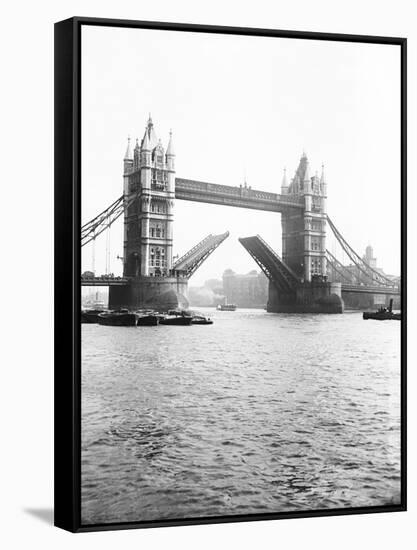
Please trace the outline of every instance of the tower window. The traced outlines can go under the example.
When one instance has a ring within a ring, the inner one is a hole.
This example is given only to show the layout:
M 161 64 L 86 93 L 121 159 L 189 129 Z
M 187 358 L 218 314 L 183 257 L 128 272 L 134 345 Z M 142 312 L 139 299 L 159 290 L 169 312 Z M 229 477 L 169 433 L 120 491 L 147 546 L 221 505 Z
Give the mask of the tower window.
M 320 274 L 321 272 L 321 259 L 312 259 L 311 264 L 311 270 L 312 274 Z
M 319 251 L 320 249 L 320 239 L 316 237 L 313 237 L 311 243 L 311 247 L 313 251 Z

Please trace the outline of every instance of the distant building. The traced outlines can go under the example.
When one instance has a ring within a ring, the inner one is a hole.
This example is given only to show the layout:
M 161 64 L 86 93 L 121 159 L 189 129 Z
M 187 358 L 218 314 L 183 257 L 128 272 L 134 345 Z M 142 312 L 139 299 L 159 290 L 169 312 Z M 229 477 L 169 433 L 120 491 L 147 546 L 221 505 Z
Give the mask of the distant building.
M 257 308 L 265 307 L 268 299 L 268 278 L 262 273 L 258 273 L 255 269 L 246 274 L 237 274 L 228 268 L 223 274 L 223 293 L 227 302 L 231 304 L 235 304 L 239 307 Z
M 366 246 L 365 254 L 363 257 L 363 259 L 370 267 L 375 268 L 377 267 L 377 260 L 373 255 L 373 249 L 371 245 Z
M 373 252 L 373 248 L 370 244 L 365 248 L 365 253 L 362 258 L 365 263 L 370 267 L 377 273 L 386 277 L 391 278 L 390 276 L 384 273 L 383 269 L 377 266 L 377 258 L 374 257 Z M 364 276 L 363 272 L 356 265 L 351 264 L 344 267 L 351 275 L 351 280 L 352 284 L 359 284 L 369 282 Z
M 83 287 L 83 289 L 81 301 L 82 307 L 107 307 L 108 299 L 108 289 L 104 288 L 92 287 Z

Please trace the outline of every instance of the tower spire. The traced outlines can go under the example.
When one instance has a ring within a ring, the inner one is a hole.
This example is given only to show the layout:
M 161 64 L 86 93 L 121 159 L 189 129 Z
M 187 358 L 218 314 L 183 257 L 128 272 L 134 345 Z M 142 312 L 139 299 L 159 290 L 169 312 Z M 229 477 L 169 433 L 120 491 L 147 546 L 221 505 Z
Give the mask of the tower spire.
M 322 170 L 321 174 L 320 183 L 322 184 L 326 183 L 325 178 L 324 168 L 324 164 L 322 164 Z
M 148 136 L 148 149 L 152 151 L 158 144 L 158 139 L 155 131 L 151 113 L 149 113 L 149 117 L 146 126 L 146 132 Z
M 310 173 L 309 163 L 305 154 L 304 152 L 305 164 L 304 181 L 305 182 L 311 182 Z
M 133 158 L 131 148 L 131 144 L 130 146 L 131 139 L 129 135 L 128 137 L 128 141 L 126 151 L 125 153 L 124 160 L 130 160 Z
M 283 171 L 283 176 L 281 186 L 281 193 L 284 194 L 288 194 L 289 190 L 288 184 L 286 166 Z
M 287 181 L 286 168 L 284 168 L 283 175 L 282 183 L 281 186 L 283 187 L 287 187 L 288 185 Z
M 168 156 L 175 156 L 175 152 L 173 144 L 172 132 L 172 128 L 169 133 L 169 140 L 166 152 L 167 157 Z
M 150 145 L 148 131 L 148 125 L 145 130 L 144 136 L 142 142 L 142 149 L 148 151 L 150 151 Z

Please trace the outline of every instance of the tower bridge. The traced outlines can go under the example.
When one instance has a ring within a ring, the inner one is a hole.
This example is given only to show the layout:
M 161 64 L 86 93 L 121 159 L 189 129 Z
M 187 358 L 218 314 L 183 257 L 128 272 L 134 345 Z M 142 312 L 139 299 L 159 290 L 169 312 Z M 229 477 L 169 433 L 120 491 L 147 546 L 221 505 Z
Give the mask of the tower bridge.
M 163 309 L 188 306 L 187 295 L 188 279 L 229 235 L 228 231 L 220 235 L 210 235 L 174 262 L 173 253 L 174 200 L 184 200 L 281 213 L 282 231 L 282 258 L 259 236 L 238 239 L 269 279 L 268 311 L 342 313 L 344 305 L 342 294 L 380 294 L 388 297 L 400 295 L 400 288 L 356 253 L 343 237 L 326 213 L 327 186 L 323 166 L 321 176 L 311 176 L 307 155 L 303 153 L 293 179 L 289 183 L 285 173 L 279 194 L 253 189 L 248 185 L 231 186 L 180 178 L 175 173 L 175 155 L 172 132 L 166 150 L 156 135 L 152 120 L 150 116 L 141 143 L 137 139 L 133 152 L 129 140 L 123 163 L 123 195 L 97 216 L 82 226 L 81 235 L 82 246 L 94 240 L 107 229 L 123 214 L 124 225 L 123 256 L 123 277 L 96 277 L 91 273 L 81 278 L 82 286 L 109 286 L 109 307 L 157 307 Z M 355 268 L 355 274 L 326 249 L 326 234 L 328 225 Z

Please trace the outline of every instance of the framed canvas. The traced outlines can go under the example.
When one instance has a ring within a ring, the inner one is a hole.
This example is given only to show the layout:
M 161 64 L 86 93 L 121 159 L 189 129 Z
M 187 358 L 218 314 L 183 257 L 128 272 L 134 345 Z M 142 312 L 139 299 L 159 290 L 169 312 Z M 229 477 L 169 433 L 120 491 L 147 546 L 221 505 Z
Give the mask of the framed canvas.
M 75 17 L 55 24 L 55 524 L 72 532 L 348 514 L 402 511 L 406 509 L 406 38 L 396 38 Z

